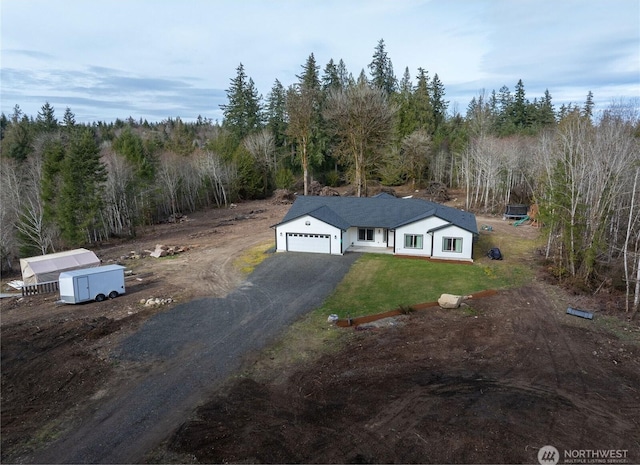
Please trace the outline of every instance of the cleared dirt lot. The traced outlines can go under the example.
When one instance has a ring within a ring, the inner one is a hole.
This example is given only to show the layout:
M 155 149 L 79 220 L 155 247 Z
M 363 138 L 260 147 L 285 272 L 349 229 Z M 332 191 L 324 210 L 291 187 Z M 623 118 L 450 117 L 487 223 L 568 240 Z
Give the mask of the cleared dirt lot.
M 632 464 L 638 462 L 640 430 L 640 364 L 637 329 L 628 328 L 620 338 L 590 323 L 564 314 L 564 299 L 546 285 L 534 284 L 472 302 L 470 308 L 458 310 L 429 309 L 398 318 L 395 325 L 354 332 L 352 340 L 340 354 L 328 356 L 286 375 L 286 380 L 237 379 L 225 392 L 199 409 L 195 418 L 181 428 L 170 443 L 170 450 L 194 457 L 198 462 L 317 463 L 537 463 L 537 449 L 550 443 L 561 451 L 579 449 L 625 449 Z
M 470 307 L 458 310 L 427 309 L 366 330 L 342 329 L 348 341 L 344 350 L 301 365 L 277 365 L 277 371 L 269 371 L 276 361 L 257 358 L 260 375 L 235 377 L 212 399 L 202 399 L 203 405 L 164 445 L 149 452 L 149 461 L 206 462 L 426 463 L 535 463 L 538 448 L 548 443 L 562 450 L 589 449 L 627 449 L 627 463 L 640 462 L 640 334 L 637 322 L 627 322 L 619 311 L 616 298 L 577 297 L 539 280 L 524 287 L 470 302 Z M 124 338 L 139 329 L 142 322 L 167 307 L 144 307 L 139 300 L 155 297 L 177 299 L 179 303 L 198 296 L 224 296 L 245 278 L 233 263 L 240 252 L 253 245 L 274 240 L 270 225 L 278 223 L 288 208 L 266 200 L 188 216 L 186 221 L 149 228 L 134 243 L 112 244 L 96 252 L 106 263 L 135 251 L 153 250 L 157 243 L 190 247 L 188 251 L 172 258 L 123 260 L 142 280 L 129 279 L 127 295 L 99 304 L 56 306 L 53 298 L 37 297 L 2 302 L 2 463 L 17 461 L 74 426 L 77 413 L 100 403 L 106 392 L 120 380 L 142 375 L 136 363 L 115 363 L 111 354 Z M 493 224 L 493 240 L 508 253 L 535 266 L 535 253 L 513 250 L 499 241 L 503 234 L 532 235 L 537 231 L 512 227 L 498 218 L 478 218 L 478 224 Z M 568 305 L 596 310 L 596 320 L 588 321 L 564 314 Z
M 0 309 L 2 365 L 1 457 L 3 463 L 18 459 L 58 436 L 72 426 L 80 409 L 100 402 L 121 380 L 139 376 L 144 368 L 135 363 L 114 362 L 112 354 L 122 340 L 135 331 L 150 317 L 166 310 L 166 306 L 146 307 L 139 302 L 152 298 L 173 299 L 172 305 L 202 296 L 224 297 L 241 283 L 245 276 L 234 261 L 242 252 L 258 244 L 273 242 L 273 232 L 269 227 L 282 219 L 288 207 L 267 201 L 238 204 L 232 208 L 202 212 L 188 216 L 177 223 L 159 225 L 140 231 L 138 240 L 106 245 L 95 251 L 104 263 L 120 262 L 136 274 L 126 281 L 127 293 L 113 300 L 77 305 L 56 305 L 57 295 L 2 299 Z M 158 259 L 150 257 L 143 251 L 154 250 L 156 244 L 188 247 L 188 251 L 174 256 Z M 133 252 L 141 252 L 144 257 L 139 259 L 121 259 Z

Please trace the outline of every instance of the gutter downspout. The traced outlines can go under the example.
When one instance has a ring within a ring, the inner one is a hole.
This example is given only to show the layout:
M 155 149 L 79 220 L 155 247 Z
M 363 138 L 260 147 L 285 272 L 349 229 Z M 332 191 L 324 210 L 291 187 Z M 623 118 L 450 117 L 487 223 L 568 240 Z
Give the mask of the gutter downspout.
M 396 229 L 393 229 L 394 245 L 393 250 L 393 254 L 395 255 L 397 251 L 396 250 L 397 244 Z
M 430 257 L 433 257 L 434 243 L 434 236 L 433 231 L 427 231 L 427 235 L 428 233 L 431 237 L 431 246 Z
M 275 249 L 276 253 L 278 251 L 277 236 L 277 227 L 271 226 L 272 229 L 273 227 L 274 233 L 275 245 Z

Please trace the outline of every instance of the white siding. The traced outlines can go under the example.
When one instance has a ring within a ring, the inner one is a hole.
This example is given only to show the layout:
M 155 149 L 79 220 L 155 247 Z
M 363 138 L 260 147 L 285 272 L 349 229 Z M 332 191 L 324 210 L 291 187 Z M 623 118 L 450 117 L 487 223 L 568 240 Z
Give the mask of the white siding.
M 368 229 L 373 229 L 374 231 L 373 241 L 360 241 L 358 238 L 358 230 L 361 228 L 355 227 L 350 227 L 347 231 L 345 235 L 345 240 L 349 246 L 353 245 L 359 247 L 375 247 L 386 248 L 387 244 L 384 239 L 384 228 L 365 228 Z
M 358 227 L 350 227 L 347 231 L 343 232 L 338 228 L 310 216 L 306 215 L 276 227 L 276 251 L 287 251 L 287 234 L 325 235 L 329 237 L 331 254 L 341 255 L 351 246 L 377 248 L 393 247 L 395 242 L 394 254 L 420 256 L 467 261 L 472 261 L 473 234 L 453 225 L 428 233 L 432 229 L 447 225 L 448 221 L 435 217 L 431 217 L 388 231 L 388 244 L 384 239 L 384 228 L 374 228 L 374 236 L 373 241 L 358 241 Z M 462 245 L 461 252 L 455 252 L 443 251 L 443 241 L 445 237 L 462 238 Z M 415 248 L 405 247 L 405 235 L 422 235 L 422 248 Z M 317 247 L 313 247 L 310 240 L 310 252 L 318 252 Z M 299 246 L 305 241 L 297 241 Z
M 276 251 L 287 251 L 287 234 L 305 234 L 326 235 L 330 236 L 330 246 L 331 254 L 341 255 L 343 253 L 341 241 L 342 233 L 340 229 L 319 220 L 308 215 L 292 220 L 284 224 L 276 226 Z
M 395 237 L 395 253 L 402 255 L 431 256 L 432 251 L 431 234 L 427 234 L 427 231 L 447 223 L 446 221 L 436 217 L 430 217 L 398 228 L 397 227 Z M 422 235 L 423 243 L 421 249 L 405 247 L 405 235 Z
M 434 243 L 433 252 L 433 257 L 437 258 L 461 260 L 472 260 L 473 234 L 456 226 L 452 226 L 438 230 L 433 233 L 433 239 Z M 450 238 L 462 238 L 462 252 L 448 252 L 443 250 L 443 240 L 445 237 Z

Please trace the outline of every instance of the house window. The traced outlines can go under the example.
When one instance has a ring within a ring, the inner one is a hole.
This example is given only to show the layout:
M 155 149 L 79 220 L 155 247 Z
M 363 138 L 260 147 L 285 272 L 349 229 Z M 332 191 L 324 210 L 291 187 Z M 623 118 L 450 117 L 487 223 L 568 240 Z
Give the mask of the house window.
M 374 239 L 374 229 L 370 228 L 359 228 L 358 231 L 358 240 L 361 241 L 373 241 Z
M 443 237 L 443 252 L 453 252 L 462 253 L 462 238 L 457 238 Z
M 423 249 L 423 236 L 421 235 L 405 234 L 405 248 Z

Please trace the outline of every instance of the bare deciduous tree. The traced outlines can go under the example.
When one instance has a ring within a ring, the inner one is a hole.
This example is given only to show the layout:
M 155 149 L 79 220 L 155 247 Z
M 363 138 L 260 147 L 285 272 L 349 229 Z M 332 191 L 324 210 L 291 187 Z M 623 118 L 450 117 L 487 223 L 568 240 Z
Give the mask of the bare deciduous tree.
M 633 166 L 638 160 L 637 144 L 626 122 L 612 115 L 603 118 L 597 126 L 593 126 L 590 120 L 579 115 L 572 115 L 562 122 L 552 140 L 546 139 L 540 147 L 539 157 L 544 161 L 545 179 L 539 191 L 545 219 L 553 229 L 549 233 L 561 240 L 561 261 L 570 275 L 588 282 L 594 277 L 596 264 L 600 261 L 608 261 L 611 257 L 611 251 L 622 246 L 614 246 L 620 235 L 611 225 L 619 224 L 620 206 L 626 205 L 625 196 L 631 195 Z
M 253 158 L 257 167 L 263 178 L 263 194 L 267 197 L 269 184 L 269 180 L 271 176 L 275 171 L 277 164 L 275 138 L 272 132 L 266 128 L 260 131 L 249 135 L 243 141 L 244 146 Z
M 105 185 L 105 208 L 103 211 L 103 218 L 111 233 L 135 236 L 135 231 L 136 221 L 139 216 L 136 206 L 135 167 L 124 158 L 112 152 L 108 152 L 102 159 L 107 167 L 108 176 Z
M 317 97 L 314 89 L 299 85 L 294 85 L 289 88 L 286 97 L 286 107 L 289 120 L 288 121 L 287 134 L 296 139 L 297 149 L 297 153 L 302 167 L 303 173 L 304 195 L 308 195 L 309 173 L 310 162 L 309 151 L 309 145 L 311 140 L 313 128 L 313 124 L 315 120 L 315 109 Z
M 10 196 L 7 207 L 14 210 L 12 216 L 14 220 L 13 226 L 18 233 L 18 243 L 27 249 L 35 248 L 43 255 L 53 250 L 53 243 L 55 235 L 55 229 L 45 221 L 44 203 L 41 195 L 42 169 L 41 144 L 37 144 L 38 148 L 29 156 L 29 163 L 11 167 L 8 163 L 6 167 L 9 171 L 3 181 L 3 192 L 6 188 Z
M 220 157 L 212 151 L 204 151 L 197 157 L 197 165 L 204 186 L 208 193 L 207 201 L 211 195 L 217 207 L 226 206 L 228 203 L 228 196 L 227 192 L 237 177 L 237 171 L 235 165 L 223 163 Z
M 404 166 L 408 181 L 412 182 L 412 189 L 416 189 L 416 184 L 420 185 L 423 179 L 424 175 L 429 163 L 429 152 L 431 148 L 431 138 L 425 129 L 418 129 L 404 138 L 401 144 L 401 152 Z
M 631 281 L 629 266 L 629 243 L 632 233 L 632 229 L 635 218 L 636 220 L 638 215 L 634 216 L 634 210 L 636 197 L 636 193 L 638 185 L 638 179 L 640 172 L 640 168 L 636 168 L 633 185 L 630 205 L 629 208 L 628 220 L 623 248 L 624 266 L 626 289 L 625 309 L 629 312 L 629 305 Z M 636 295 L 634 301 L 634 310 L 637 310 L 638 300 L 638 293 L 636 289 Z M 640 280 L 637 280 L 636 287 L 640 284 Z M 640 257 L 639 260 L 639 264 L 638 268 L 640 269 Z
M 8 269 L 12 269 L 11 257 L 16 253 L 17 239 L 14 225 L 16 221 L 20 198 L 20 178 L 17 172 L 17 162 L 3 157 L 0 161 L 0 184 L 2 187 L 0 190 L 0 259 L 2 262 L 0 269 L 4 269 L 5 263 Z
M 180 164 L 184 162 L 184 157 L 179 159 L 173 154 L 165 152 L 161 156 L 156 179 L 161 201 L 161 205 L 165 205 L 162 213 L 167 214 L 174 215 L 178 213 L 180 209 L 179 204 L 179 190 L 182 182 L 180 170 Z
M 388 102 L 385 94 L 382 90 L 370 87 L 367 83 L 362 81 L 343 90 L 335 90 L 330 92 L 326 105 L 324 114 L 339 142 L 337 154 L 353 171 L 353 177 L 357 197 L 366 196 L 367 190 L 367 176 L 376 168 L 379 161 L 384 152 L 390 144 L 396 107 Z

